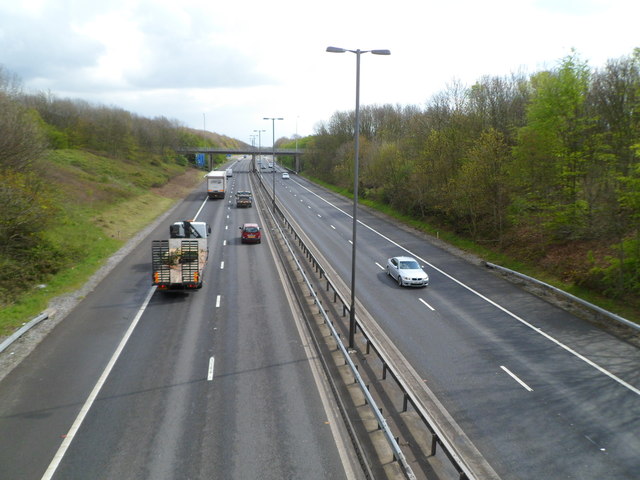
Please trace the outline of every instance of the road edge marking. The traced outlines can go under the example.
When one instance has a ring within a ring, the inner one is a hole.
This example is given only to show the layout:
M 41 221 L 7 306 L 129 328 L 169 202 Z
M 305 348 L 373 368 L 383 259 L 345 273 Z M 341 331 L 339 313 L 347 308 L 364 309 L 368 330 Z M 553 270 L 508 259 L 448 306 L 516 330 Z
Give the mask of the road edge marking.
M 152 286 L 144 301 L 108 363 L 81 409 L 75 420 L 44 474 L 41 480 L 50 480 L 54 475 L 66 452 L 103 386 L 122 352 L 149 303 L 156 290 L 156 286 Z

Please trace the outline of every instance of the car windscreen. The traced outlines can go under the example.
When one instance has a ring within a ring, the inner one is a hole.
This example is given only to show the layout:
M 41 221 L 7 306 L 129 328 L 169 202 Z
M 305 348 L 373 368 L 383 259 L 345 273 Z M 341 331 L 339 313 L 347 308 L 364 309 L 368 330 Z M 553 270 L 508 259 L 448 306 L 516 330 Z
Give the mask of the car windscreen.
M 259 231 L 260 230 L 256 227 L 247 227 L 243 230 L 246 232 L 251 233 L 255 233 Z
M 413 261 L 401 261 L 399 264 L 399 268 L 402 269 L 418 269 L 420 268 L 417 262 Z

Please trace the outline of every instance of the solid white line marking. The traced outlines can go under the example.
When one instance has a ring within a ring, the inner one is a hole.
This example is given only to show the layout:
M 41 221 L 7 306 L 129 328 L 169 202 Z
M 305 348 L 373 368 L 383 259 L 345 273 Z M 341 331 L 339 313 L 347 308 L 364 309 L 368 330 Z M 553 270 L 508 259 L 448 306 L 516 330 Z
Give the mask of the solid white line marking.
M 221 264 L 220 269 L 223 270 L 224 268 L 224 261 L 222 261 Z
M 84 404 L 54 457 L 44 474 L 41 480 L 48 480 L 52 478 L 87 414 L 108 377 L 149 303 L 156 289 L 154 285 L 150 290 L 148 294 L 114 353 Z
M 419 298 L 420 303 L 421 302 L 431 310 L 434 311 L 436 310 L 429 304 L 424 300 L 421 298 Z
M 220 306 L 221 301 L 221 297 L 219 294 L 216 299 L 216 308 L 219 308 Z
M 636 394 L 640 396 L 640 389 L 623 380 L 594 362 L 553 337 L 497 303 L 432 264 L 368 225 L 358 220 L 359 225 L 360 224 L 398 248 L 403 250 L 409 255 L 424 263 L 485 301 L 489 303 L 521 323 L 549 340 L 566 351 L 607 376 L 619 384 Z M 311 190 L 301 184 L 300 186 L 319 199 L 350 218 L 354 218 L 350 214 L 323 198 Z
M 501 370 L 502 369 L 516 381 L 524 388 L 530 392 L 534 390 L 531 388 L 508 369 L 504 366 L 500 366 Z
M 193 220 L 195 221 L 202 210 L 207 203 L 208 199 L 208 195 L 198 210 Z
M 384 267 L 377 262 L 374 263 L 380 268 L 380 269 L 385 270 L 385 267 Z
M 336 230 L 336 227 L 334 225 L 330 225 L 332 229 Z
M 352 246 L 353 244 L 352 240 L 348 240 L 348 241 Z
M 213 355 L 209 360 L 208 372 L 207 379 L 208 381 L 212 381 L 213 380 L 214 370 L 214 363 L 215 361 Z

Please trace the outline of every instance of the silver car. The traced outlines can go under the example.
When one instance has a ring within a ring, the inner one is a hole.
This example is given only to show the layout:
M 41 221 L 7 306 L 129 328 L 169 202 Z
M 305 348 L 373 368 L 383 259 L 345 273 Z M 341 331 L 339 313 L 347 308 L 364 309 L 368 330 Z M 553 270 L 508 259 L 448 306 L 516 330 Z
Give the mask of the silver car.
M 400 256 L 398 257 L 393 257 L 388 259 L 386 268 L 387 274 L 396 280 L 399 286 L 407 286 L 426 287 L 429 283 L 429 278 L 417 261 L 413 257 Z

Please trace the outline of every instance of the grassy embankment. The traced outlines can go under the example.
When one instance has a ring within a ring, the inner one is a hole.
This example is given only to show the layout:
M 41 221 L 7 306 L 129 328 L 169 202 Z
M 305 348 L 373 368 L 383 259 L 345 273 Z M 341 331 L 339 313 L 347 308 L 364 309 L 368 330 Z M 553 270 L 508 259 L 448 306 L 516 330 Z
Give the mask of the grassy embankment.
M 63 212 L 53 228 L 47 230 L 46 235 L 49 240 L 75 253 L 73 263 L 49 277 L 47 281 L 23 295 L 12 305 L 0 310 L 0 337 L 8 335 L 47 308 L 47 304 L 52 298 L 72 291 L 83 285 L 97 269 L 127 241 L 195 187 L 202 179 L 203 172 L 174 162 L 150 161 L 143 164 L 114 159 L 76 150 L 60 150 L 51 152 L 38 166 L 39 171 L 44 172 L 54 185 L 55 196 L 54 203 Z
M 359 203 L 385 214 L 403 223 L 437 238 L 459 249 L 477 256 L 485 260 L 519 272 L 542 281 L 613 313 L 640 324 L 640 312 L 626 301 L 608 298 L 573 284 L 567 283 L 543 270 L 536 265 L 527 263 L 479 245 L 470 240 L 458 236 L 453 233 L 400 213 L 387 205 L 381 203 L 363 199 Z M 352 193 L 346 190 L 307 175 L 303 171 L 301 175 L 318 184 L 334 192 L 349 198 L 353 198 Z

